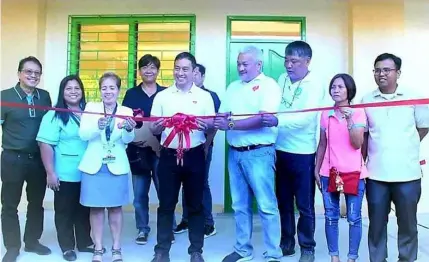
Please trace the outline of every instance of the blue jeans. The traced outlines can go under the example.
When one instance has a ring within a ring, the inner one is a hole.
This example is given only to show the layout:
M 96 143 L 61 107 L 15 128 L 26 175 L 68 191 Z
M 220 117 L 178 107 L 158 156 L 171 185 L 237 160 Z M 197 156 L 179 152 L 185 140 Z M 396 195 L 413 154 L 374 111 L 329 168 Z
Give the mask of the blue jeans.
M 155 156 L 154 158 L 152 171 L 145 174 L 137 174 L 132 176 L 133 189 L 134 193 L 134 199 L 133 203 L 135 211 L 136 228 L 141 232 L 148 233 L 150 232 L 149 221 L 149 195 L 151 180 L 153 180 L 155 188 L 158 195 L 159 187 L 159 183 L 157 173 L 157 169 L 159 158 Z
M 253 222 L 253 215 L 252 210 L 253 196 L 256 198 L 259 214 L 261 218 L 264 234 L 264 243 L 267 249 L 265 255 L 266 259 L 277 259 L 283 256 L 280 247 L 280 239 L 281 235 L 280 230 L 280 217 L 274 188 L 275 174 L 275 150 L 273 146 L 268 146 L 252 150 L 240 152 L 230 147 L 228 159 L 228 165 L 232 205 L 236 226 L 236 243 L 234 248 L 237 253 L 244 257 L 252 256 L 253 250 L 251 241 Z
M 330 256 L 339 256 L 339 234 L 338 223 L 340 216 L 340 194 L 327 192 L 329 181 L 329 177 L 321 177 L 322 191 L 325 213 L 325 232 Z M 365 182 L 362 178 L 359 183 L 359 191 L 357 196 L 353 195 L 345 195 L 347 211 L 347 220 L 349 224 L 349 247 L 348 258 L 355 260 L 358 258 L 358 252 L 362 235 L 362 224 L 361 211 L 363 198 L 365 190 Z
M 213 226 L 214 222 L 212 214 L 212 197 L 210 189 L 208 180 L 209 176 L 210 165 L 212 158 L 212 154 L 213 146 L 210 146 L 208 150 L 207 156 L 206 159 L 206 168 L 204 188 L 203 197 L 203 208 L 205 220 L 205 225 Z M 182 221 L 187 222 L 188 222 L 188 210 L 186 204 L 185 198 L 183 192 L 182 194 L 182 204 L 183 210 Z

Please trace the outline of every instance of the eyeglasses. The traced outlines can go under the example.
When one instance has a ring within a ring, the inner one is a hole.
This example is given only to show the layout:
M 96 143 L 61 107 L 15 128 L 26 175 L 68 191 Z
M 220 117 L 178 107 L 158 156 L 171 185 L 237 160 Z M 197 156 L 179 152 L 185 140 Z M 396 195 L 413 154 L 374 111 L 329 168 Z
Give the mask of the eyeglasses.
M 388 75 L 392 72 L 390 71 L 397 71 L 396 69 L 388 68 L 377 68 L 373 70 L 374 75 L 380 75 L 382 73 L 387 76 Z
M 36 77 L 40 77 L 42 73 L 38 71 L 28 70 L 30 69 L 25 69 L 20 71 L 23 72 L 25 75 L 30 76 L 35 75 Z

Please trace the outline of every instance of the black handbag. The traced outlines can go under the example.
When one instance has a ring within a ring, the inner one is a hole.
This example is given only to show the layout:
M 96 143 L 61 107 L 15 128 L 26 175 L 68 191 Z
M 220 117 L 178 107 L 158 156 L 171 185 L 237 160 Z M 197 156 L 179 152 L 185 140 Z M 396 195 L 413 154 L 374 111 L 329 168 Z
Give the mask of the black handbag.
M 134 175 L 145 174 L 149 172 L 153 171 L 153 167 L 156 156 L 155 152 L 153 151 L 151 147 L 139 147 L 135 145 L 131 144 L 129 144 L 127 148 L 127 154 L 129 161 L 131 169 L 131 171 Z

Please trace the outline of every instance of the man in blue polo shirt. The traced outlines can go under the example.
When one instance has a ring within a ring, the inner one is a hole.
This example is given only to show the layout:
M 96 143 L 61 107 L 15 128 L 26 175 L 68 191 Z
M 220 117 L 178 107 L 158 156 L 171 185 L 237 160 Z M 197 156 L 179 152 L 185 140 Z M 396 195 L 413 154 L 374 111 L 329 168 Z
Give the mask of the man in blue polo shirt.
M 205 238 L 215 235 L 216 231 L 212 214 L 212 197 L 208 181 L 211 160 L 212 158 L 213 141 L 217 130 L 212 130 L 214 131 L 208 134 L 205 145 L 206 161 L 206 177 L 204 190 L 203 197 L 203 207 L 205 218 Z M 216 114 L 218 111 L 221 103 L 218 95 L 214 92 L 205 88 L 204 84 L 206 68 L 202 64 L 197 64 L 194 75 L 194 82 L 196 86 L 210 93 L 214 103 Z M 183 214 L 182 219 L 180 223 L 174 230 L 174 234 L 178 234 L 188 231 L 188 211 L 186 207 L 185 200 L 182 193 L 182 200 Z
M 159 139 L 152 134 L 148 128 L 150 123 L 146 123 L 139 122 L 136 128 L 136 137 L 133 143 L 128 144 L 127 153 L 131 166 L 134 197 L 133 203 L 135 210 L 135 215 L 136 225 L 138 232 L 136 239 L 136 243 L 142 245 L 147 243 L 150 230 L 149 224 L 149 193 L 152 179 L 157 193 L 159 186 L 156 170 L 158 164 L 158 160 L 160 147 Z M 140 75 L 142 80 L 140 84 L 128 90 L 125 95 L 122 105 L 134 109 L 141 109 L 144 113 L 143 117 L 149 117 L 154 98 L 160 92 L 166 88 L 157 84 L 157 79 L 161 64 L 158 58 L 149 54 L 145 54 L 138 62 Z

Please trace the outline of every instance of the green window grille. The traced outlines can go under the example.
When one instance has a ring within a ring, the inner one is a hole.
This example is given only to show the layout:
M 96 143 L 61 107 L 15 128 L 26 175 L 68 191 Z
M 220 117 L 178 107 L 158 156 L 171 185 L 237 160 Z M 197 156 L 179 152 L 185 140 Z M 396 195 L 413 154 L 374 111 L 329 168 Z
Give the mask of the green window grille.
M 173 82 L 173 65 L 175 56 L 179 53 L 185 51 L 195 54 L 195 16 L 180 16 L 168 15 L 140 16 L 133 15 L 116 17 L 104 16 L 70 16 L 69 24 L 68 74 L 79 74 L 84 84 L 87 101 L 100 101 L 100 95 L 98 85 L 98 81 L 102 74 L 108 71 L 118 74 L 122 80 L 121 92 L 119 98 L 121 102 L 127 89 L 133 87 L 141 81 L 138 69 L 138 61 L 144 54 L 151 54 L 158 57 L 161 61 L 161 66 L 158 78 L 158 83 L 165 86 L 170 86 Z

